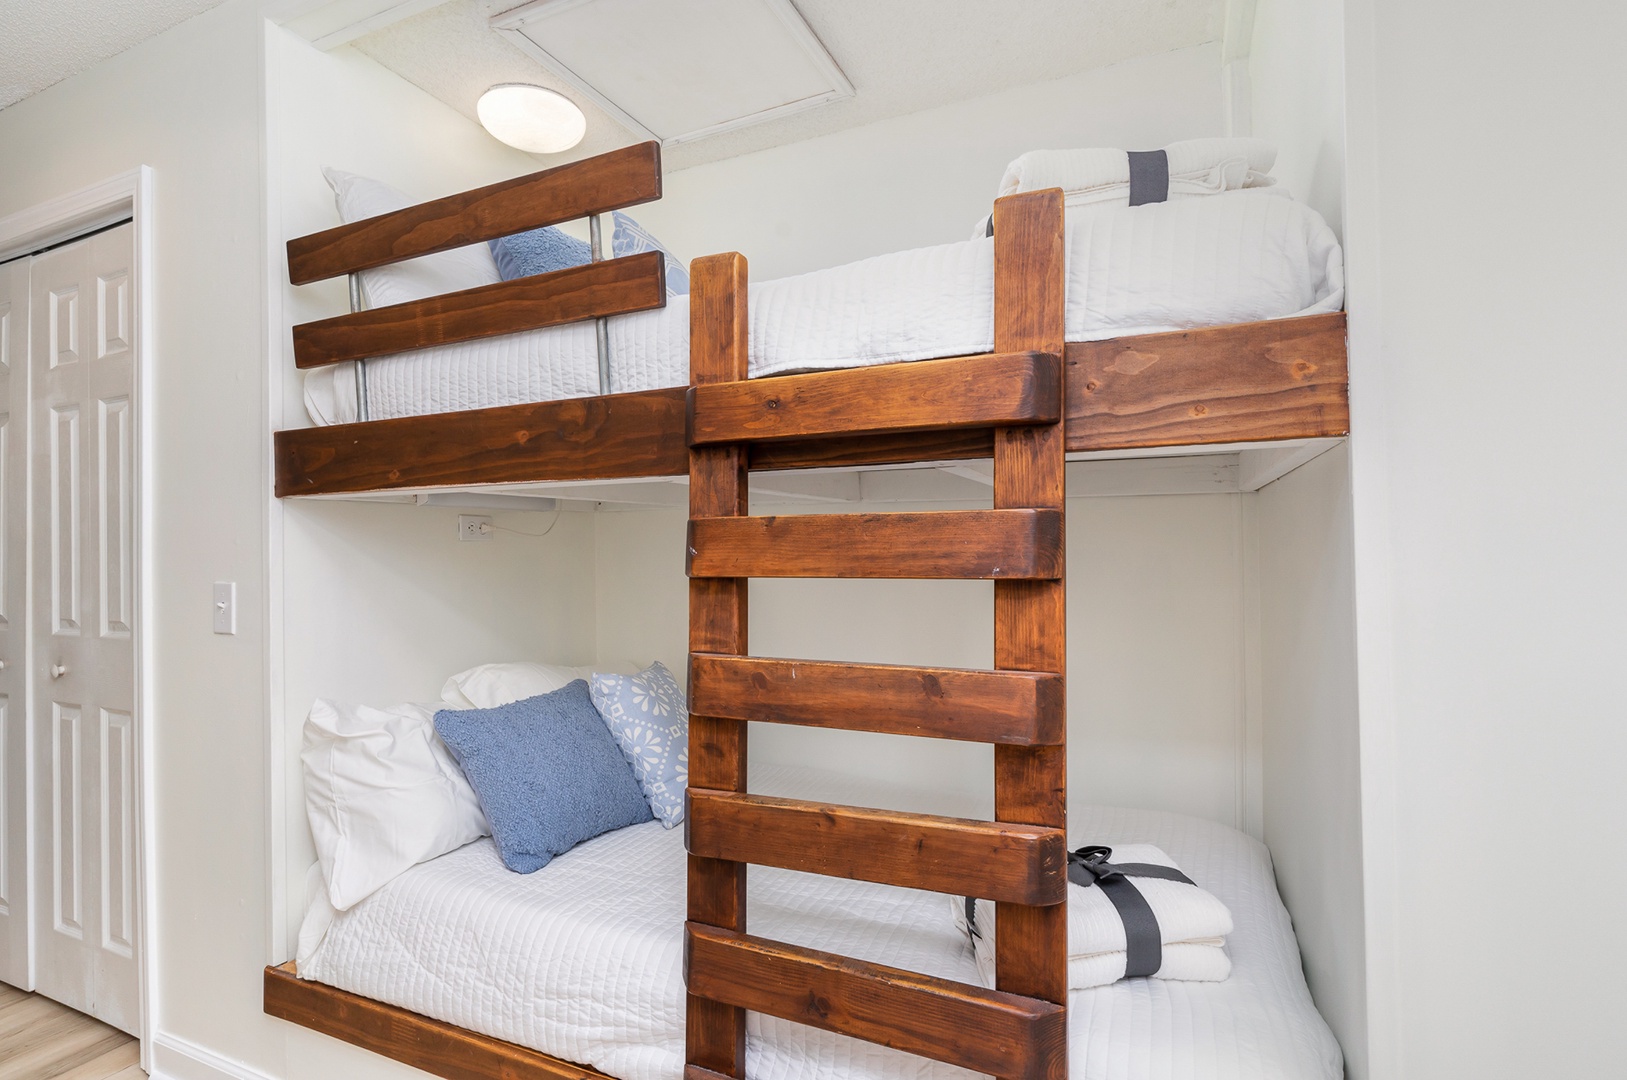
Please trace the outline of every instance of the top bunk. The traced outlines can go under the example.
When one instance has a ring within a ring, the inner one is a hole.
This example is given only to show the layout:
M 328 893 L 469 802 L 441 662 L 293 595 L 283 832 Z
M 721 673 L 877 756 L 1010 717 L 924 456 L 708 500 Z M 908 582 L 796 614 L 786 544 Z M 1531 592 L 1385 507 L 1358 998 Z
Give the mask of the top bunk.
M 758 418 L 747 460 L 752 471 L 849 470 L 921 462 L 961 462 L 990 457 L 1004 393 L 969 401 L 955 427 L 921 432 L 909 419 L 923 399 L 965 388 L 1012 387 L 1037 363 L 1061 364 L 1067 452 L 1070 460 L 1281 447 L 1271 460 L 1286 470 L 1348 432 L 1348 378 L 1343 311 L 1157 333 L 1066 341 L 1061 357 L 983 352 L 891 363 L 870 358 L 862 346 L 815 371 L 781 374 L 767 361 L 759 378 L 705 391 L 736 415 Z M 399 497 L 471 489 L 539 491 L 539 486 L 687 477 L 694 423 L 689 385 L 656 387 L 283 430 L 274 437 L 277 497 Z M 295 363 L 303 371 L 397 355 L 575 324 L 585 332 L 598 324 L 598 390 L 639 380 L 609 373 L 604 326 L 610 316 L 629 315 L 684 342 L 682 354 L 643 380 L 687 383 L 687 297 L 669 305 L 665 256 L 649 251 L 302 324 L 293 328 Z M 568 221 L 595 216 L 661 197 L 660 146 L 646 143 L 298 238 L 288 243 L 289 279 L 296 285 L 363 271 Z M 830 435 L 781 422 L 781 403 L 829 396 L 872 403 L 869 419 Z M 782 289 L 774 299 L 780 308 L 828 301 L 829 278 L 802 292 Z M 1001 277 L 1028 272 L 1009 257 L 991 267 Z M 882 259 L 855 265 L 875 273 L 900 272 Z M 930 275 L 914 287 L 918 299 L 937 287 Z M 754 286 L 754 302 L 780 283 Z M 844 285 L 851 293 L 867 280 L 862 275 Z

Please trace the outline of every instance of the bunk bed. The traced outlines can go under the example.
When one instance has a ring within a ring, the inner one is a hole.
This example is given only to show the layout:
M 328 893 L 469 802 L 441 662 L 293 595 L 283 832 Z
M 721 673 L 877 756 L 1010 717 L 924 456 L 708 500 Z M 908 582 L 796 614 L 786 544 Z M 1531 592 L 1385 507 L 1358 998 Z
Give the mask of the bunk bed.
M 337 496 L 550 482 L 684 476 L 689 482 L 690 760 L 683 971 L 687 990 L 684 1080 L 745 1077 L 748 1010 L 994 1076 L 1058 1080 L 1068 1076 L 1067 832 L 1063 472 L 1069 454 L 1340 437 L 1348 426 L 1343 313 L 1085 342 L 1065 341 L 1063 194 L 1054 189 L 1002 198 L 994 210 L 994 350 L 984 354 L 749 379 L 746 262 L 739 254 L 705 257 L 692 264 L 688 385 L 282 431 L 274 437 L 277 496 Z M 754 576 L 978 579 L 994 581 L 995 668 L 984 671 L 805 662 L 746 655 L 747 581 Z M 748 864 L 996 901 L 998 913 L 995 988 L 755 936 L 746 927 Z M 289 242 L 290 280 L 312 282 L 659 198 L 659 149 L 645 144 Z M 984 742 L 995 746 L 995 815 L 986 821 L 747 793 L 745 733 L 750 721 Z M 665 298 L 661 258 L 632 256 L 294 328 L 296 363 L 303 368 L 652 309 Z M 288 964 L 265 969 L 265 1012 L 445 1077 L 605 1080 L 610 1074 L 308 979 Z M 858 467 L 992 457 L 991 510 L 752 517 L 746 493 L 750 471 Z

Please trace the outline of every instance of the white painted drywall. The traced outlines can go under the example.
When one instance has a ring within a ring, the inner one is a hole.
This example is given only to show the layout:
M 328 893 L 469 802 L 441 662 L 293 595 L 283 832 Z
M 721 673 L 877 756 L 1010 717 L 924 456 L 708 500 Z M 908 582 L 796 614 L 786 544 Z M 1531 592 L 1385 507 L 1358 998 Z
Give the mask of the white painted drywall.
M 989 209 L 1006 164 L 1026 150 L 1110 145 L 1149 150 L 1176 140 L 1225 134 L 1218 43 L 1149 57 L 1055 81 L 1009 90 L 667 175 L 662 201 L 631 211 L 683 259 L 731 249 L 748 254 L 753 279 L 765 280 L 900 250 L 967 239 Z
M 1622 557 L 1627 501 L 1620 461 L 1627 455 L 1627 352 L 1621 324 L 1627 208 L 1603 180 L 1627 170 L 1621 106 L 1627 99 L 1627 9 L 1617 4 L 1347 0 L 1348 156 L 1347 240 L 1353 411 L 1352 462 L 1363 771 L 1371 1075 L 1377 1079 L 1614 1077 L 1627 1059 L 1621 972 L 1627 968 L 1627 864 L 1618 857 L 1627 831 L 1627 578 Z
M 1357 1080 L 1367 1077 L 1361 803 L 1356 691 L 1354 590 L 1348 448 L 1343 444 L 1248 497 L 1256 546 L 1250 576 L 1258 593 L 1263 832 L 1272 853 L 1279 889 L 1293 916 L 1306 976 L 1318 1006 L 1345 1050 L 1347 1076 Z
M 151 717 L 157 831 L 157 925 L 148 950 L 159 974 L 159 992 L 151 1004 L 156 1021 L 249 1053 L 244 1031 L 260 1026 L 252 1012 L 258 994 L 255 967 L 264 954 L 266 897 L 265 666 L 265 523 L 268 504 L 261 224 L 260 19 L 249 0 L 232 0 L 0 112 L 0 216 L 76 190 L 145 164 L 154 168 L 155 317 L 152 380 L 156 592 L 152 604 L 155 709 Z M 240 607 L 236 637 L 211 633 L 211 584 L 236 580 Z
M 1252 134 L 1275 142 L 1279 154 L 1273 172 L 1294 196 L 1320 212 L 1337 234 L 1342 234 L 1344 185 L 1344 0 L 1253 0 L 1255 7 L 1251 50 L 1247 61 L 1251 88 Z
M 1241 495 L 1069 499 L 1067 520 L 1069 565 L 1070 797 L 1078 801 L 1167 809 L 1239 825 L 1243 802 L 1243 732 Z M 979 582 L 754 581 L 750 593 L 750 648 L 757 655 L 978 667 L 992 665 L 992 585 Z M 646 662 L 655 658 L 681 671 L 686 649 L 687 594 L 682 572 L 685 517 L 680 511 L 597 515 L 598 639 L 601 659 Z M 751 734 L 752 760 L 845 770 L 919 785 L 925 776 L 934 784 L 992 798 L 992 756 L 985 746 L 756 724 Z

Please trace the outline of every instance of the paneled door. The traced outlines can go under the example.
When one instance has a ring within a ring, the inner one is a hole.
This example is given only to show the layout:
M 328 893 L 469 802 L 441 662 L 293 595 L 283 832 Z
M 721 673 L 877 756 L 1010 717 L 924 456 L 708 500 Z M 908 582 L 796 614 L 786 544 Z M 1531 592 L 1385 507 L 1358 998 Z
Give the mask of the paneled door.
M 0 264 L 0 981 L 25 989 L 32 988 L 30 970 L 28 760 L 26 693 L 29 636 L 26 618 L 27 557 L 26 538 L 29 300 L 30 258 Z
M 134 437 L 132 403 L 134 368 L 133 228 L 125 225 L 34 257 L 30 272 L 32 535 L 32 726 L 35 794 L 32 872 L 36 991 L 134 1034 L 139 1016 L 137 949 L 138 853 L 135 792 Z

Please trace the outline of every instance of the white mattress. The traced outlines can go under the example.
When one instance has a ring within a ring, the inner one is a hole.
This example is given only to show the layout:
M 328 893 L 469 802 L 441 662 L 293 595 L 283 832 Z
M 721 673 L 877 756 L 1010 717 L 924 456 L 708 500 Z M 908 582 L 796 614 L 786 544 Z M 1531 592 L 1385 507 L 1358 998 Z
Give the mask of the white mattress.
M 297 970 L 306 977 L 595 1068 L 625 1080 L 681 1080 L 685 1023 L 680 941 L 685 912 L 683 833 L 652 822 L 606 835 L 571 851 L 529 877 L 506 872 L 488 838 L 414 868 L 342 915 L 319 902 L 307 916 Z M 1308 995 L 1288 914 L 1277 896 L 1268 852 L 1258 842 L 1230 828 L 1176 814 L 1076 806 L 1070 809 L 1070 844 L 1144 841 L 1158 845 L 1231 908 L 1236 928 L 1228 943 L 1234 974 L 1222 984 L 1137 979 L 1069 995 L 1070 1077 L 1099 1080 L 1336 1080 L 1343 1075 L 1339 1048 Z M 977 964 L 942 895 L 752 867 L 748 919 L 752 933 L 968 982 L 978 982 Z M 748 1075 L 754 1080 L 945 1080 L 974 1074 L 900 1052 L 754 1013 L 748 1019 Z M 976 814 L 979 809 L 934 798 L 900 799 L 897 791 L 818 773 L 762 770 L 754 791 L 885 807 Z
M 1320 215 L 1272 187 L 1141 206 L 1084 207 L 1068 210 L 1067 340 L 1074 341 L 1337 311 L 1343 304 L 1342 256 L 1336 239 Z M 750 376 L 977 353 L 992 349 L 993 240 L 981 239 L 885 255 L 822 271 L 750 286 Z M 368 360 L 366 378 L 370 418 L 377 419 L 598 394 L 596 339 L 591 324 L 576 324 Z M 688 383 L 689 303 L 679 296 L 662 309 L 609 320 L 613 390 L 619 393 Z M 318 425 L 356 419 L 355 369 L 349 364 L 313 370 L 304 382 L 308 412 Z

